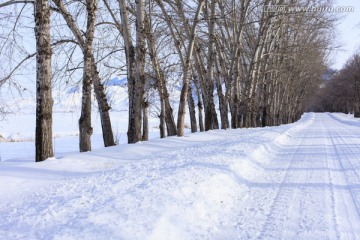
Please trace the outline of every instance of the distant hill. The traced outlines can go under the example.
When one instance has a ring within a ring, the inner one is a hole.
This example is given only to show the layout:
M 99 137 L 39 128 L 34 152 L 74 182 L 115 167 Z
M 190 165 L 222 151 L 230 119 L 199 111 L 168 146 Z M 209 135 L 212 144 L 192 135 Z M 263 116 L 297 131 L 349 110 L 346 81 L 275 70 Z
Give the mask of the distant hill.
M 105 82 L 104 85 L 107 86 L 115 86 L 126 87 L 128 83 L 128 81 L 126 77 L 120 79 L 119 77 L 116 77 L 110 80 Z

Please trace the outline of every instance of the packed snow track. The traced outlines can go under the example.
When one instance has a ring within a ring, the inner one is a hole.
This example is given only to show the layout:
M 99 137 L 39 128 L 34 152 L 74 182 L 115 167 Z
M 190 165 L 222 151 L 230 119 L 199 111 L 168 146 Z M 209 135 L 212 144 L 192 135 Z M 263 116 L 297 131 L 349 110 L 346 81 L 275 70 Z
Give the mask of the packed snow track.
M 131 145 L 124 145 L 82 154 L 65 154 L 41 163 L 19 162 L 0 162 L 0 239 L 165 239 L 360 239 L 360 121 L 344 114 L 307 113 L 296 123 L 282 126 L 253 129 L 219 130 L 189 135 L 183 138 L 175 137 Z

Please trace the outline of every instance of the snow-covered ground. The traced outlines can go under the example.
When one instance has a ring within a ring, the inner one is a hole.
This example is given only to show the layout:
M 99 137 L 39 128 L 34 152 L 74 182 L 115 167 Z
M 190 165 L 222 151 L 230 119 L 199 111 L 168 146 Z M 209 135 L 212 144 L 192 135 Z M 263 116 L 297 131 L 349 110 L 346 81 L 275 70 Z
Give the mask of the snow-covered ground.
M 3 121 L 0 121 L 0 161 L 34 161 L 35 157 L 35 113 L 25 113 L 21 112 L 8 115 Z M 79 151 L 79 139 L 78 120 L 80 117 L 80 111 L 75 112 L 55 112 L 53 115 L 53 137 L 54 151 L 56 156 L 60 156 L 64 153 Z M 128 111 L 120 111 L 119 112 L 111 111 L 110 114 L 114 136 L 117 143 L 127 143 Z M 92 149 L 99 149 L 104 147 L 101 129 L 101 121 L 98 113 L 93 111 L 92 124 L 95 133 L 92 136 Z M 155 118 L 149 118 L 149 138 L 158 138 L 160 133 L 158 128 L 159 120 Z M 17 149 L 21 149 L 20 153 Z
M 219 130 L 193 134 L 180 138 L 153 139 L 149 142 L 98 149 L 90 153 L 60 153 L 53 159 L 38 163 L 10 160 L 0 163 L 0 239 L 195 239 L 360 239 L 360 121 L 343 114 L 319 114 L 307 113 L 297 123 L 275 127 L 253 129 Z

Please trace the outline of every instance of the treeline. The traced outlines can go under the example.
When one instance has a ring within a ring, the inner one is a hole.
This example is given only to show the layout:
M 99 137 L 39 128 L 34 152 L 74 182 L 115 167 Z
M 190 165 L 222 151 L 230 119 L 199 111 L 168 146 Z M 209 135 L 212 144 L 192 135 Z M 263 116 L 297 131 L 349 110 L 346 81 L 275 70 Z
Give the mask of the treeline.
M 293 122 L 299 119 L 306 107 L 309 96 L 313 94 L 326 67 L 326 60 L 331 43 L 334 18 L 329 12 L 296 12 L 276 11 L 271 6 L 291 6 L 307 4 L 307 1 L 267 0 L 140 0 L 136 1 L 120 0 L 84 0 L 76 1 L 54 0 L 35 0 L 31 1 L 9 1 L 0 5 L 1 10 L 17 4 L 17 19 L 13 14 L 6 19 L 18 22 L 24 8 L 33 3 L 35 11 L 34 17 L 36 45 L 37 85 L 36 160 L 41 161 L 52 156 L 52 82 L 56 81 L 61 83 L 76 82 L 76 76 L 81 75 L 82 95 L 81 116 L 79 120 L 80 151 L 90 151 L 92 130 L 91 121 L 91 101 L 94 93 L 100 115 L 105 146 L 115 145 L 109 114 L 110 108 L 103 83 L 110 77 L 126 72 L 128 81 L 129 110 L 128 143 L 147 140 L 149 103 L 146 92 L 151 88 L 156 90 L 160 100 L 159 105 L 160 136 L 184 136 L 185 114 L 189 112 L 192 132 L 216 129 L 269 126 Z M 168 90 L 173 81 L 180 83 L 181 87 L 178 109 L 173 111 Z M 12 70 L 0 82 L 10 81 Z M 329 1 L 317 1 L 318 6 L 327 5 Z
M 331 75 L 324 79 L 319 90 L 312 101 L 309 108 L 310 111 L 323 112 L 340 112 L 348 114 L 354 114 L 354 117 L 359 118 L 360 116 L 360 54 L 358 53 L 352 56 L 341 70 L 333 72 Z

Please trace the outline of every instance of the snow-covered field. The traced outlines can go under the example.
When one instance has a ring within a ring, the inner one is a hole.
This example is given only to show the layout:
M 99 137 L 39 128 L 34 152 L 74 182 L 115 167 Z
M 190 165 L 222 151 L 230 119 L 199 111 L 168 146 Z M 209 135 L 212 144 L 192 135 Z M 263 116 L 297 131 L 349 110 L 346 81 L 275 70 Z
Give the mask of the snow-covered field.
M 5 120 L 0 122 L 0 157 L 1 161 L 34 161 L 35 157 L 35 113 L 25 113 L 21 112 L 8 115 Z M 55 112 L 53 115 L 53 133 L 54 151 L 56 156 L 60 156 L 64 153 L 79 151 L 79 139 L 78 120 L 80 117 L 80 111 L 76 112 Z M 113 111 L 110 113 L 115 140 L 119 143 L 127 143 L 127 135 L 128 113 L 127 111 L 121 111 L 117 112 Z M 94 129 L 94 133 L 92 137 L 92 149 L 99 149 L 104 147 L 101 129 L 101 123 L 98 112 L 93 111 L 92 125 Z M 160 133 L 158 128 L 159 120 L 154 118 L 149 118 L 149 134 L 150 138 L 158 138 Z M 21 152 L 17 151 L 21 148 Z
M 193 134 L 180 138 L 174 137 L 130 145 L 125 144 L 105 149 L 100 147 L 91 153 L 59 152 L 55 158 L 39 163 L 30 162 L 21 156 L 23 150 L 19 148 L 14 150 L 12 157 L 0 163 L 0 239 L 180 239 L 360 239 L 360 121 L 343 114 L 319 114 L 307 113 L 297 123 L 275 127 L 253 129 L 219 130 Z M 66 138 L 58 137 L 64 141 L 57 143 L 57 149 L 67 142 Z M 21 143 L 6 143 L 8 147 Z

